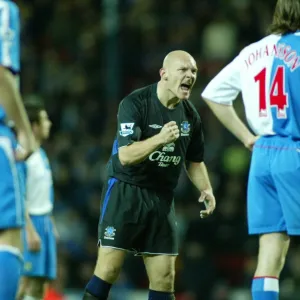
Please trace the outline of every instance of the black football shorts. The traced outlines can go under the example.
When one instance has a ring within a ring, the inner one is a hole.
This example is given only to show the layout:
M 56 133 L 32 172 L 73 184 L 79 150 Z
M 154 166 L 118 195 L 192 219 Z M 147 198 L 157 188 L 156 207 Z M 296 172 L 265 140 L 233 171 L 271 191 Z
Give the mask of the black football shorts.
M 136 252 L 135 254 L 154 255 L 159 254 L 174 255 L 178 255 L 178 241 L 173 196 L 172 192 L 157 191 L 141 187 L 120 181 L 114 178 L 110 178 L 104 187 L 102 193 L 102 200 L 98 230 L 99 234 L 99 245 L 119 249 Z

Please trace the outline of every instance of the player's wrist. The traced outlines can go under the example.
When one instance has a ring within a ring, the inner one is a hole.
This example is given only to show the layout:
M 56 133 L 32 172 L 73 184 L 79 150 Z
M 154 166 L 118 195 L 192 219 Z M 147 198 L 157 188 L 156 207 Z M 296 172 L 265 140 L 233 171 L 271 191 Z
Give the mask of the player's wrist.
M 243 144 L 246 146 L 250 144 L 252 140 L 256 137 L 251 133 L 250 132 L 246 134 L 245 134 L 242 139 Z
M 211 187 L 204 187 L 206 188 L 201 188 L 200 191 L 201 193 L 205 192 L 203 193 L 212 193 L 213 195 L 213 188 Z
M 256 141 L 259 137 L 260 136 L 255 136 L 251 134 L 251 136 L 247 136 L 249 137 L 243 142 L 245 147 L 251 150 L 252 150 L 253 147 Z
M 164 146 L 166 143 L 165 138 L 160 134 L 156 134 L 158 135 L 153 136 L 153 140 L 155 145 L 158 147 Z

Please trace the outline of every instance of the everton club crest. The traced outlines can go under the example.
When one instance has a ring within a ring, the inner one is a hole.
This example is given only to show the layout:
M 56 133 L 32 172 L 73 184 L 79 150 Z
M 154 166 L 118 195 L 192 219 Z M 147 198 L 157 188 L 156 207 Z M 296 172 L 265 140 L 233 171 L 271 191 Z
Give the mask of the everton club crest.
M 188 121 L 183 121 L 181 124 L 181 136 L 189 136 L 190 130 L 190 125 Z

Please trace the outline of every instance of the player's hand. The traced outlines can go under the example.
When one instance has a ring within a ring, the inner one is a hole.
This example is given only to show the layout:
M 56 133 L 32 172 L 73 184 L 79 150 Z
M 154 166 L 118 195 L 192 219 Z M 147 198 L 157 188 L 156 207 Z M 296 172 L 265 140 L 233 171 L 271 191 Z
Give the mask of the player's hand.
M 201 218 L 205 218 L 209 216 L 214 212 L 216 205 L 216 201 L 214 196 L 212 190 L 204 190 L 203 192 L 202 190 L 200 197 L 198 201 L 201 203 L 204 203 L 206 209 L 201 211 L 200 212 L 200 216 Z
M 180 134 L 179 129 L 175 121 L 172 121 L 164 125 L 159 134 L 162 140 L 163 145 L 164 144 L 167 144 L 175 141 L 178 139 Z
M 23 161 L 27 159 L 34 151 L 38 149 L 36 142 L 34 139 L 33 135 L 27 134 L 24 132 L 20 131 L 19 130 L 17 140 L 18 138 L 18 146 L 15 152 L 15 157 L 17 161 Z
M 27 151 L 22 147 L 20 146 L 19 145 L 15 151 L 15 159 L 18 161 L 24 161 L 33 153 L 31 152 Z
M 27 231 L 26 234 L 27 242 L 29 251 L 33 252 L 37 252 L 40 251 L 41 247 L 41 240 L 39 234 L 35 231 L 37 230 L 30 230 L 30 232 Z
M 253 147 L 255 143 L 260 137 L 261 136 L 253 136 L 251 137 L 247 140 L 246 140 L 244 144 L 246 148 L 248 148 L 251 152 L 253 149 Z

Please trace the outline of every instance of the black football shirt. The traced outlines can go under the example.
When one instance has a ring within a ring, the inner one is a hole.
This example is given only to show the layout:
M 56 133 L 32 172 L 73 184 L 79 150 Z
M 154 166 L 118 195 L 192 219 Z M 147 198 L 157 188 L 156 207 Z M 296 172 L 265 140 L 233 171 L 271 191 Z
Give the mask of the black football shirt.
M 136 90 L 121 101 L 118 112 L 118 126 L 116 138 L 113 145 L 112 155 L 108 165 L 108 175 L 122 181 L 142 187 L 152 188 L 158 190 L 172 190 L 176 187 L 182 166 L 186 161 L 199 162 L 203 162 L 204 144 L 202 126 L 200 116 L 191 102 L 187 100 L 183 100 L 173 109 L 169 109 L 160 102 L 157 95 L 157 83 L 140 89 Z M 127 146 L 137 141 L 143 141 L 159 133 L 163 126 L 170 121 L 176 121 L 180 131 L 180 136 L 174 143 L 170 143 L 154 151 L 142 162 L 138 164 L 129 166 L 122 166 L 119 160 L 118 153 L 118 148 Z

